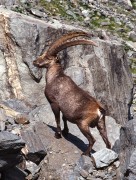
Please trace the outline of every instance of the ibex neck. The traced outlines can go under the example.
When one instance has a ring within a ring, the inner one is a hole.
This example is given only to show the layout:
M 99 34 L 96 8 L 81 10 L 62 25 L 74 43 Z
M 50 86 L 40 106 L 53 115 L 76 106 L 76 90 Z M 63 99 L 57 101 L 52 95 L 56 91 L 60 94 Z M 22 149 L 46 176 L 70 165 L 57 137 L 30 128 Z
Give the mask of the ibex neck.
M 62 74 L 63 74 L 63 70 L 60 64 L 53 64 L 53 65 L 47 68 L 46 79 L 46 83 L 50 83 L 58 76 Z

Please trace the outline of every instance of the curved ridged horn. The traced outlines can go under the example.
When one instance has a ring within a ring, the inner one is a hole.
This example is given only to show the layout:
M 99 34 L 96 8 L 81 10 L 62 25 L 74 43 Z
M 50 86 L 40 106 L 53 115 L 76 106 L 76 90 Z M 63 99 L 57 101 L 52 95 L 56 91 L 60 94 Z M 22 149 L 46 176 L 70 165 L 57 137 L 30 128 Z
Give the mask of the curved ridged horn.
M 58 52 L 60 52 L 62 50 L 67 48 L 68 47 L 74 46 L 77 45 L 92 45 L 97 46 L 97 45 L 94 41 L 90 40 L 82 39 L 78 39 L 80 40 L 75 40 L 67 42 L 64 43 L 57 48 L 52 52 L 52 56 L 56 56 Z
M 78 32 L 71 32 L 66 34 L 62 36 L 53 43 L 49 48 L 46 53 L 47 53 L 47 54 L 52 56 L 54 53 L 55 50 L 56 52 L 56 48 L 57 49 L 65 43 L 66 41 L 79 36 L 89 36 L 88 33 L 80 31 Z

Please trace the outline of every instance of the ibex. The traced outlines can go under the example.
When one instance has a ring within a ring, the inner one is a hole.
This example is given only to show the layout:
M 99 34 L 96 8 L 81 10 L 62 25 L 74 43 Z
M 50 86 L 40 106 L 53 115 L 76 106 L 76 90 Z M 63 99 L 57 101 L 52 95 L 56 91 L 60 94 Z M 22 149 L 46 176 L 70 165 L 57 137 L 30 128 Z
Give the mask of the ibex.
M 46 76 L 46 80 L 45 95 L 50 104 L 56 120 L 57 128 L 55 135 L 56 138 L 61 138 L 60 115 L 60 110 L 62 113 L 62 117 L 64 124 L 64 129 L 62 132 L 63 135 L 67 136 L 69 131 L 67 124 L 67 120 L 77 125 L 82 133 L 89 141 L 89 145 L 87 149 L 83 154 L 85 155 L 89 155 L 93 145 L 96 141 L 90 132 L 89 127 L 97 127 L 105 143 L 107 148 L 111 148 L 111 145 L 108 139 L 106 130 L 105 121 L 105 110 L 100 103 L 86 92 L 76 85 L 74 81 L 68 76 L 64 74 L 63 69 L 60 63 L 60 59 L 57 57 L 57 53 L 66 48 L 72 46 L 85 44 L 90 45 L 96 46 L 96 43 L 91 40 L 83 39 L 72 39 L 80 36 L 88 36 L 88 34 L 84 32 L 74 32 L 70 33 L 64 35 L 54 42 L 49 48 L 49 49 L 36 59 L 33 63 L 36 67 L 43 67 L 47 68 Z

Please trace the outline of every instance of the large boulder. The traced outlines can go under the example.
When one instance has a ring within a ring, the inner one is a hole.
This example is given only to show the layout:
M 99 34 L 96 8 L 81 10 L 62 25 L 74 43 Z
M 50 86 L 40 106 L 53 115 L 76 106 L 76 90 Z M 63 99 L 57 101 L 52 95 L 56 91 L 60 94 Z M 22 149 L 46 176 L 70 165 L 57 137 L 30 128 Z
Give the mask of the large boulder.
M 11 133 L 7 131 L 1 131 L 0 134 L 0 171 L 3 170 L 5 170 L 10 168 L 20 163 L 23 159 L 23 157 L 21 153 L 21 150 L 25 145 L 24 141 L 19 137 L 18 136 Z
M 121 128 L 120 141 L 120 164 L 121 162 L 120 169 L 120 175 L 121 179 L 126 178 L 126 176 L 129 180 L 136 179 L 133 177 L 136 177 L 136 171 L 135 166 L 136 168 L 136 119 L 129 121 L 126 125 Z

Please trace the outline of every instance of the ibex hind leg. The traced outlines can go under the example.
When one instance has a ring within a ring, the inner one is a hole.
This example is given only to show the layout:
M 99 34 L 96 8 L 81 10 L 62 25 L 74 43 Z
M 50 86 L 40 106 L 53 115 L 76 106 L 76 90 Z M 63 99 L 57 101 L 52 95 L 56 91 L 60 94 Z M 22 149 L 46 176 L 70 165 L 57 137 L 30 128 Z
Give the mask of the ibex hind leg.
M 107 148 L 110 149 L 111 149 L 111 144 L 108 139 L 106 127 L 105 122 L 105 116 L 106 115 L 102 114 L 99 120 L 97 126 L 98 131 L 99 129 L 100 134 L 102 137 L 105 143 Z
M 95 142 L 96 141 L 90 132 L 89 125 L 84 123 L 86 121 L 82 121 L 79 125 L 78 123 L 78 126 L 80 130 L 83 134 L 88 140 L 89 141 L 89 145 L 87 149 L 82 155 L 90 156 L 90 153 Z
M 60 120 L 60 110 L 57 104 L 55 103 L 51 103 L 51 107 L 53 112 L 55 116 L 56 126 L 57 124 L 57 130 L 55 134 L 55 136 L 57 139 L 61 138 L 61 133 Z

